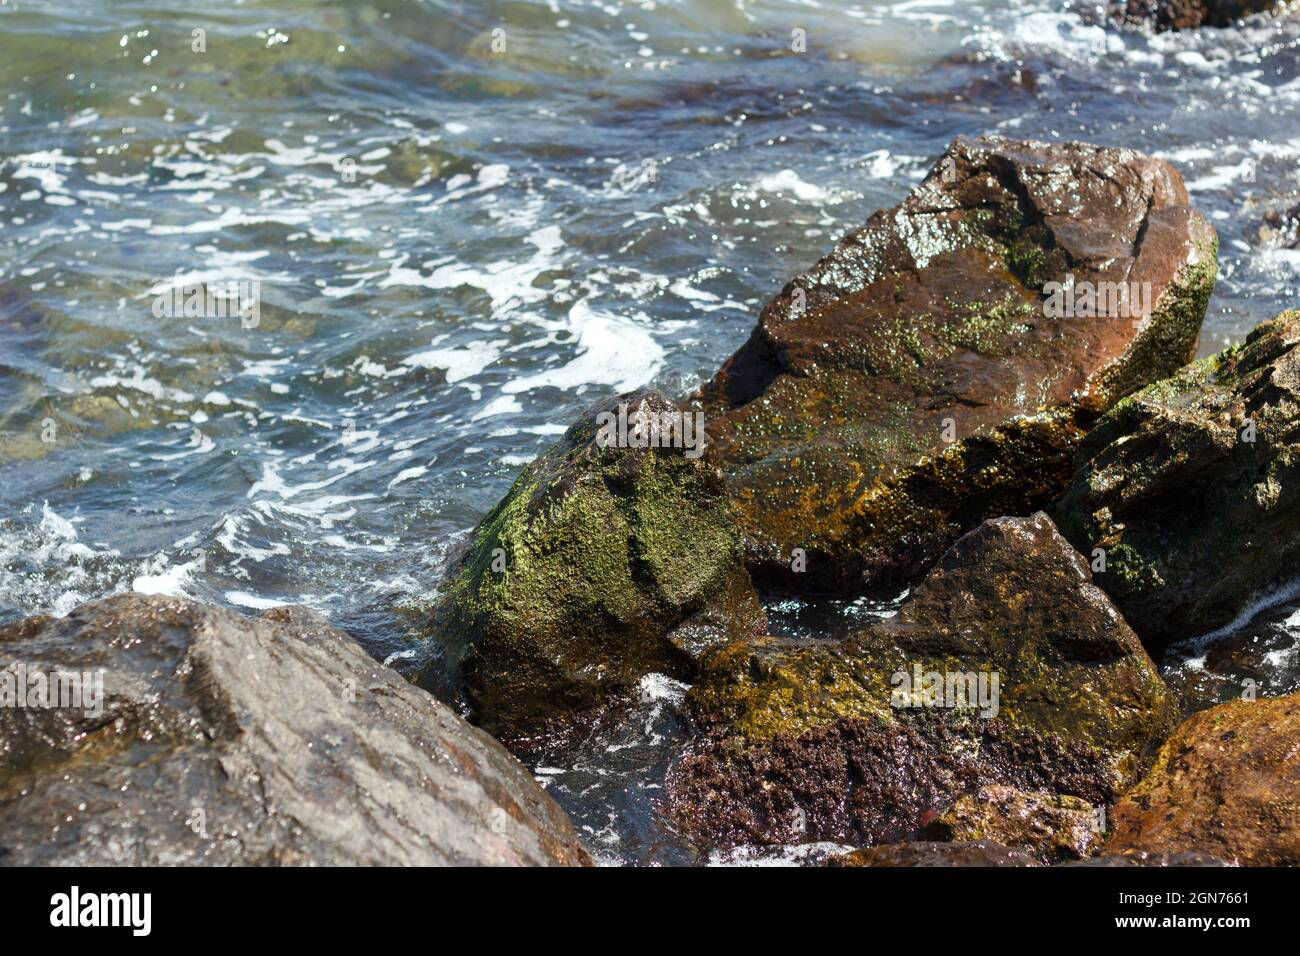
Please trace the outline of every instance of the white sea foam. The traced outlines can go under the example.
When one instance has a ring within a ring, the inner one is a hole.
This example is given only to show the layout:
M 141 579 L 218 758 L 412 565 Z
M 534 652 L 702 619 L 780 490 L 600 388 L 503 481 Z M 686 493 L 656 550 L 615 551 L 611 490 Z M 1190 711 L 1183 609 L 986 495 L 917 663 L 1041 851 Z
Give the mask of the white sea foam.
M 568 315 L 568 327 L 573 334 L 578 354 L 564 365 L 508 382 L 502 389 L 510 395 L 549 386 L 568 390 L 584 385 L 607 385 L 617 392 L 629 391 L 648 383 L 660 369 L 665 350 L 640 323 L 628 317 L 594 309 L 584 298 L 573 304 Z M 647 320 L 644 314 L 637 312 L 635 316 L 643 322 Z

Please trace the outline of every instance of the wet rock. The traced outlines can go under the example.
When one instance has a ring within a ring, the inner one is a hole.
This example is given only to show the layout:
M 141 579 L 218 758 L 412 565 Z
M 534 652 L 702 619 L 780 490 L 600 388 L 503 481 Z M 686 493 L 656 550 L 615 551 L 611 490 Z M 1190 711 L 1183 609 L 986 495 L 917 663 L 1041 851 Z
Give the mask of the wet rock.
M 1300 865 L 1300 693 L 1284 697 L 1232 702 L 1196 714 L 1180 725 L 1162 747 L 1150 773 L 1115 805 L 1111 814 L 1112 831 L 1105 845 L 1105 854 L 1202 852 L 1232 864 L 1256 866 Z
M 833 867 L 971 867 L 1034 866 L 1041 865 L 1034 855 L 1025 850 L 998 845 L 991 841 L 955 842 L 919 842 L 864 848 L 827 860 L 825 865 Z
M 101 672 L 103 697 L 66 698 L 58 707 L 0 706 L 0 862 L 11 865 L 433 865 L 437 864 L 580 865 L 589 861 L 565 815 L 502 746 L 366 655 L 352 639 L 303 608 L 277 608 L 253 619 L 184 599 L 124 595 L 83 605 L 63 619 L 30 618 L 0 630 L 0 695 L 17 692 L 19 674 L 25 675 L 29 705 L 36 674 L 77 673 L 87 689 Z
M 779 845 L 826 841 L 856 846 L 917 840 L 939 811 L 963 792 L 996 783 L 1030 791 L 1060 789 L 1097 804 L 1110 800 L 1114 792 L 1095 750 L 1060 739 L 1015 732 L 1004 723 L 929 715 L 894 722 L 845 717 L 797 734 L 747 738 L 714 730 L 693 740 L 667 774 L 664 813 L 700 847 L 727 848 L 743 845 Z
M 825 840 L 862 845 L 911 840 L 961 794 L 992 784 L 1077 797 L 1093 805 L 1107 803 L 1140 773 L 1174 721 L 1172 700 L 1134 633 L 1091 578 L 1086 564 L 1041 512 L 1029 518 L 989 520 L 957 542 L 890 619 L 841 640 L 758 639 L 734 643 L 709 654 L 687 699 L 704 731 L 670 773 L 666 807 L 682 827 L 707 845 Z M 926 698 L 934 674 L 946 693 Z
M 1115 17 L 1130 23 L 1149 25 L 1159 32 L 1207 27 L 1228 27 L 1245 16 L 1276 9 L 1282 5 L 1283 0 L 1119 0 L 1110 5 Z
M 1059 865 L 1071 867 L 1224 867 L 1231 865 L 1210 855 L 1198 852 L 1156 853 L 1138 851 L 1115 855 L 1100 856 L 1087 859 L 1067 862 Z
M 1096 577 L 1149 647 L 1157 648 L 1228 625 L 1257 596 L 1294 575 L 1300 553 L 1300 383 L 1300 313 L 1293 310 L 1255 328 L 1243 344 L 1213 355 L 1121 402 L 1094 427 L 1080 447 L 1075 475 L 1054 513 L 1063 533 L 1084 553 L 1104 550 L 1107 569 Z
M 1039 793 L 1029 793 L 1003 786 L 986 786 L 974 793 L 962 795 L 926 829 L 926 835 L 939 840 L 964 843 L 981 840 L 1030 851 L 1040 862 L 1051 863 L 1087 857 L 1101 846 L 1099 816 L 1092 805 L 1076 797 Z
M 1260 612 L 1242 626 L 1220 634 L 1210 635 L 1210 640 L 1174 645 L 1165 652 L 1159 668 L 1167 684 L 1177 696 L 1184 716 L 1233 700 L 1261 696 L 1277 697 L 1300 691 L 1300 607 L 1292 600 Z
M 655 447 L 648 425 L 678 414 L 678 405 L 658 392 L 641 391 L 593 405 L 555 447 L 527 467 L 504 500 L 480 523 L 466 552 L 455 566 L 427 628 L 460 665 L 476 720 L 507 740 L 533 731 L 550 721 L 599 706 L 612 695 L 631 690 L 642 676 L 653 671 L 679 678 L 691 675 L 695 657 L 709 647 L 763 630 L 765 617 L 741 560 L 741 543 L 728 509 L 722 477 L 702 446 L 689 447 L 699 432 L 681 433 L 681 446 Z M 602 430 L 624 407 L 627 442 Z M 438 676 L 427 667 L 420 682 L 433 686 Z M 652 447 L 633 447 L 644 438 Z
M 1290 249 L 1300 248 L 1300 203 L 1287 210 L 1270 210 L 1263 216 L 1263 224 L 1259 230 L 1259 241 Z
M 768 304 L 749 340 L 695 397 L 705 412 L 747 541 L 747 559 L 755 576 L 770 586 L 849 593 L 915 578 L 959 536 L 988 517 L 1028 513 L 1051 502 L 1068 480 L 1073 452 L 1091 418 L 1131 391 L 1178 368 L 1192 357 L 1216 270 L 1217 239 L 1204 218 L 1190 208 L 1181 178 L 1169 164 L 1127 150 L 964 137 L 955 140 L 930 175 L 897 208 L 880 211 Z M 1054 285 L 1071 283 L 1080 292 L 1136 291 L 1124 303 L 1070 300 Z

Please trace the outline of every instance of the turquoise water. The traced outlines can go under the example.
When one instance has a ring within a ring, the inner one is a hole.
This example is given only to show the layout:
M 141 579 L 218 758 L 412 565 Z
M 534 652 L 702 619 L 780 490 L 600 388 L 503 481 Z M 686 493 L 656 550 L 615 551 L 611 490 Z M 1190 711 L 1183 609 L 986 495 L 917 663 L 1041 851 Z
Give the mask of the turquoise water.
M 0 623 L 31 613 L 63 613 L 84 600 L 128 589 L 183 594 L 245 609 L 292 601 L 318 607 L 400 668 L 412 648 L 404 613 L 436 595 L 445 555 L 584 406 L 603 394 L 651 383 L 672 393 L 692 389 L 745 339 L 763 302 L 846 231 L 907 193 L 954 135 L 989 132 L 1127 145 L 1172 159 L 1222 236 L 1221 278 L 1207 318 L 1201 352 L 1215 351 L 1295 300 L 1300 254 L 1259 240 L 1263 213 L 1300 198 L 1300 18 L 1159 38 L 1099 28 L 1054 2 L 749 3 L 745 2 L 231 2 L 208 14 L 191 2 L 0 2 L 0 601 Z M 649 686 L 638 720 L 593 741 L 565 766 L 539 770 L 605 860 L 677 860 L 690 854 L 657 828 L 651 809 L 663 742 L 677 731 L 676 688 Z M 156 317 L 155 298 L 178 286 L 259 281 L 258 324 L 227 317 Z M 796 630 L 818 615 L 778 606 L 776 619 Z

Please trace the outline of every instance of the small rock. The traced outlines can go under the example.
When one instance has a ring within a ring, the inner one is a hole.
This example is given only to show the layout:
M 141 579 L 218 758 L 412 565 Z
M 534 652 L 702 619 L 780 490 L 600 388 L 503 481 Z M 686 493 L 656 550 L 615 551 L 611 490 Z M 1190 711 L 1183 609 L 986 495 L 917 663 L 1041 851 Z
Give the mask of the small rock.
M 1279 8 L 1284 0 L 1115 0 L 1110 5 L 1114 16 L 1128 23 L 1149 25 L 1158 32 L 1192 29 L 1203 27 L 1227 27 L 1246 16 Z
M 864 848 L 827 860 L 825 865 L 835 867 L 978 867 L 1033 866 L 1041 865 L 1038 859 L 1026 850 L 1002 846 L 990 840 L 968 842 L 919 842 Z
M 1230 865 L 1215 857 L 1199 852 L 1153 853 L 1137 851 L 1114 855 L 1099 856 L 1087 859 L 1067 862 L 1059 865 L 1070 867 L 1225 867 Z
M 1259 236 L 1261 242 L 1288 249 L 1300 249 L 1300 203 L 1285 211 L 1271 210 L 1264 215 L 1264 224 L 1260 227 Z
M 1096 807 L 1075 797 L 1043 793 L 1027 793 L 1007 786 L 985 786 L 974 793 L 962 795 L 926 829 L 926 835 L 939 840 L 961 843 L 982 840 L 1028 850 L 1045 864 L 1087 857 L 1101 846 L 1101 832 Z

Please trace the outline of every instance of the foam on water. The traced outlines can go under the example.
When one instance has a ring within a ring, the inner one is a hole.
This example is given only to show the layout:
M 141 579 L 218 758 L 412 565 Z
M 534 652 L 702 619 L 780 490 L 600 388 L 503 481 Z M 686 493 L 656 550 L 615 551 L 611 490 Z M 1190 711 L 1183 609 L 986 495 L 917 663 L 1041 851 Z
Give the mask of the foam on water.
M 1202 353 L 1216 350 L 1295 300 L 1300 255 L 1260 236 L 1262 215 L 1300 200 L 1300 17 L 1177 36 L 1104 28 L 1047 0 L 894 0 L 878 3 L 683 4 L 530 2 L 380 4 L 382 8 L 281 0 L 282 29 L 267 30 L 263 11 L 232 4 L 210 29 L 208 54 L 190 53 L 189 8 L 175 0 L 151 4 L 124 33 L 119 10 L 88 0 L 27 8 L 24 31 L 0 34 L 0 218 L 0 622 L 127 590 L 186 595 L 247 610 L 305 602 L 351 628 L 379 658 L 410 667 L 414 645 L 407 614 L 436 597 L 448 557 L 526 465 L 553 444 L 584 407 L 611 392 L 651 386 L 679 395 L 702 383 L 747 337 L 762 303 L 877 209 L 899 201 L 954 136 L 988 131 L 1129 145 L 1173 160 L 1222 236 L 1221 277 L 1202 335 Z M 685 731 L 679 684 L 657 677 L 642 685 L 624 725 L 603 730 L 546 776 L 604 861 L 698 860 L 652 812 L 667 756 Z M 260 320 L 153 317 L 153 297 L 193 282 L 261 281 Z M 807 637 L 889 616 L 896 599 L 827 606 L 773 606 L 774 628 Z M 502 56 L 490 52 L 491 28 L 525 23 Z M 1293 669 L 1280 642 L 1267 653 Z M 922 257 L 930 237 L 910 237 Z

